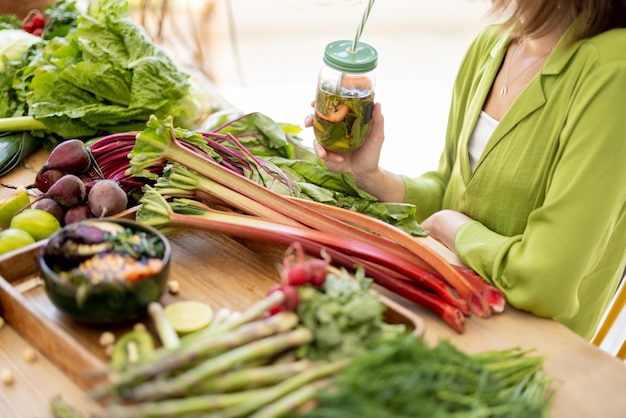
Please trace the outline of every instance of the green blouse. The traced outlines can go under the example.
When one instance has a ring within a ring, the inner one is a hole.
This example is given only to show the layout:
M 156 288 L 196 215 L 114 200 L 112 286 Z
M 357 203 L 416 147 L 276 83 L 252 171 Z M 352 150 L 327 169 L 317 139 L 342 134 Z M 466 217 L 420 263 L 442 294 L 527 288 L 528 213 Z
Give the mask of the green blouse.
M 452 209 L 466 214 L 475 220 L 462 226 L 454 237 L 458 255 L 467 265 L 505 292 L 509 305 L 539 316 L 554 318 L 585 338 L 592 338 L 621 278 L 626 262 L 626 29 L 615 29 L 587 40 L 571 43 L 577 20 L 550 55 L 542 69 L 514 102 L 493 133 L 473 173 L 470 169 L 467 143 L 511 40 L 495 26 L 487 27 L 472 44 L 462 64 L 454 87 L 445 146 L 438 169 L 416 178 L 405 177 L 406 201 L 416 204 L 418 222 L 440 209 Z

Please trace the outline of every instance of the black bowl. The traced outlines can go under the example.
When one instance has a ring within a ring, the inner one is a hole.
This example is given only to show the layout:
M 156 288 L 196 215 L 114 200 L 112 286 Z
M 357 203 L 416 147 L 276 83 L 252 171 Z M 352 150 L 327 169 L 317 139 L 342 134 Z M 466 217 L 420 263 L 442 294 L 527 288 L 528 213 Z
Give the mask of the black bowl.
M 166 237 L 153 227 L 128 219 L 117 218 L 113 219 L 89 220 L 68 225 L 50 237 L 38 256 L 38 262 L 47 295 L 53 304 L 63 313 L 80 322 L 94 324 L 113 324 L 131 321 L 145 314 L 149 303 L 160 299 L 166 289 L 171 259 L 171 247 Z M 101 226 L 100 222 L 113 223 L 133 232 L 144 233 L 154 241 L 155 247 L 154 258 L 159 258 L 162 263 L 161 269 L 155 273 L 134 281 L 118 280 L 105 280 L 94 283 L 90 280 L 79 284 L 62 277 L 59 272 L 68 268 L 68 263 L 75 265 L 88 257 L 84 255 L 68 261 L 59 256 L 58 246 L 61 238 L 66 239 L 68 233 L 72 234 L 81 226 Z

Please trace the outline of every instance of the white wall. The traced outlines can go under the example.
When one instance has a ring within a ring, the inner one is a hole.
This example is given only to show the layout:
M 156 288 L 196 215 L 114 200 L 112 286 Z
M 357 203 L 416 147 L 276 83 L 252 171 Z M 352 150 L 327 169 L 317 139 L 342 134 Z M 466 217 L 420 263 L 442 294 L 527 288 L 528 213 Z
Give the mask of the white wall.
M 386 124 L 386 143 L 381 156 L 381 165 L 403 174 L 414 175 L 436 168 L 443 143 L 449 103 L 449 93 L 459 64 L 470 42 L 487 21 L 486 12 L 488 3 L 465 0 L 378 0 L 373 6 L 360 39 L 375 47 L 379 53 L 377 98 L 383 105 Z M 231 34 L 226 26 L 221 33 L 227 35 L 214 52 L 217 78 L 216 82 L 230 101 L 248 111 L 261 111 L 276 120 L 302 125 L 303 118 L 311 112 L 310 103 L 314 98 L 316 80 L 325 46 L 331 41 L 354 38 L 367 3 L 360 0 L 223 0 L 220 23 L 233 22 Z M 307 143 L 312 143 L 312 133 L 308 128 L 301 135 Z

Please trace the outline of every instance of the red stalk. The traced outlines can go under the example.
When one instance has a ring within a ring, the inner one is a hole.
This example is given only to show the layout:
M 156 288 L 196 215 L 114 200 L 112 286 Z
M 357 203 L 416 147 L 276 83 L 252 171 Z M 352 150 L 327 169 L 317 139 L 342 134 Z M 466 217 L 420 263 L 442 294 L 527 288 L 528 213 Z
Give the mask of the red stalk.
M 383 275 L 375 279 L 378 284 L 395 293 L 426 308 L 439 316 L 458 333 L 464 333 L 465 321 L 464 316 L 460 309 L 441 301 L 438 297 L 428 292 L 414 286 L 409 282 Z
M 316 230 L 356 239 L 371 243 L 373 247 L 385 248 L 388 253 L 394 255 L 396 259 L 396 267 L 404 272 L 411 269 L 416 264 L 409 261 L 405 251 L 400 251 L 398 244 L 389 239 L 364 231 L 345 222 L 326 215 L 320 211 L 298 201 L 279 194 L 260 185 L 245 177 L 232 172 L 228 171 L 212 159 L 190 151 L 173 134 L 170 143 L 163 151 L 163 158 L 177 162 L 218 183 L 237 192 L 238 194 L 263 203 L 274 210 Z M 485 309 L 486 304 L 478 293 L 474 293 L 472 288 L 458 271 L 442 257 L 430 248 L 415 244 L 415 240 L 411 236 L 396 228 L 389 225 L 391 229 L 402 233 L 397 236 L 402 239 L 415 250 L 413 256 L 425 258 L 425 262 L 429 264 L 462 295 L 467 298 L 473 311 L 482 317 L 487 317 L 490 309 Z M 238 195 L 234 201 L 223 200 L 237 208 L 237 200 L 242 197 Z M 359 212 L 349 211 L 351 215 L 355 215 Z
M 298 199 L 302 203 L 318 210 L 326 215 L 345 222 L 350 222 L 397 243 L 419 257 L 426 266 L 422 265 L 426 270 L 437 273 L 443 278 L 463 297 L 468 301 L 473 312 L 478 316 L 484 318 L 488 317 L 492 309 L 481 293 L 482 288 L 479 288 L 456 268 L 456 266 L 450 263 L 441 255 L 421 241 L 419 237 L 414 237 L 402 230 L 377 219 L 363 214 L 338 207 L 308 200 Z
M 455 266 L 460 273 L 469 281 L 472 282 L 474 287 L 478 289 L 483 298 L 487 301 L 493 313 L 500 313 L 504 310 L 506 303 L 506 299 L 503 292 L 501 290 L 487 282 L 478 274 L 472 269 L 462 266 Z
M 403 280 L 412 285 L 434 293 L 444 301 L 460 310 L 464 316 L 469 316 L 470 312 L 469 302 L 465 299 L 460 297 L 457 291 L 443 279 L 424 270 L 417 278 L 411 278 L 407 279 L 407 277 L 397 273 L 392 270 L 379 265 L 374 265 L 369 261 L 358 258 L 358 262 L 363 265 L 378 268 L 385 270 L 386 275 L 396 280 Z
M 311 255 L 318 256 L 322 253 L 322 249 L 336 262 L 348 269 L 353 270 L 357 264 L 362 264 L 359 259 L 344 253 L 348 251 L 369 258 L 366 254 L 360 254 L 359 249 L 366 250 L 368 246 L 363 243 L 343 237 L 336 237 L 332 239 L 326 234 L 319 231 L 279 224 L 275 222 L 234 213 L 222 213 L 208 208 L 205 215 L 186 215 L 170 212 L 168 226 L 179 228 L 193 228 L 215 232 L 233 236 L 270 242 L 288 247 L 295 241 L 300 242 L 304 250 Z M 377 260 L 364 266 L 367 275 L 371 277 L 382 286 L 432 311 L 443 318 L 445 322 L 458 332 L 463 332 L 464 326 L 464 316 L 460 309 L 445 302 L 431 293 L 411 285 L 408 282 L 391 277 L 381 268 L 376 265 L 385 258 L 384 251 L 375 248 L 374 251 L 382 254 Z M 334 241 L 332 246 L 328 249 L 323 242 Z M 388 268 L 393 268 L 393 261 L 386 263 Z

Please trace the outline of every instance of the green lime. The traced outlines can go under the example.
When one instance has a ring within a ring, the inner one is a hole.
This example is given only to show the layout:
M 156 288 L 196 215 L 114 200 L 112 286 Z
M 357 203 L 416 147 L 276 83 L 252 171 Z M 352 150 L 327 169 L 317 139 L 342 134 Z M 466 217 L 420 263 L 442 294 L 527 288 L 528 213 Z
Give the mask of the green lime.
M 37 241 L 45 239 L 61 228 L 60 222 L 58 220 L 55 216 L 48 212 L 40 209 L 35 209 L 29 208 L 13 216 L 10 225 L 11 228 L 16 228 L 21 229 L 27 232 Z
M 0 254 L 4 254 L 17 249 L 31 244 L 35 242 L 35 239 L 27 232 L 23 230 L 15 228 L 3 229 L 5 230 L 0 231 Z
M 5 202 L 0 205 L 0 228 L 8 228 L 10 224 L 12 218 L 15 213 L 30 203 L 30 200 L 26 191 L 21 191 L 16 196 Z
M 166 306 L 163 310 L 166 317 L 176 332 L 182 335 L 197 331 L 206 327 L 210 324 L 213 318 L 213 311 L 211 307 L 204 303 L 196 301 L 177 301 Z

